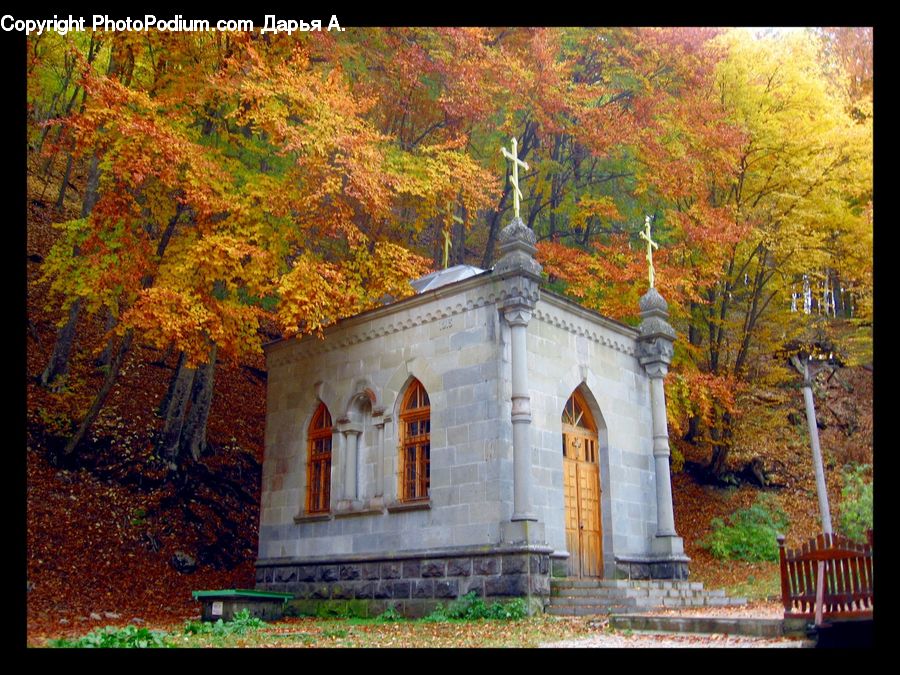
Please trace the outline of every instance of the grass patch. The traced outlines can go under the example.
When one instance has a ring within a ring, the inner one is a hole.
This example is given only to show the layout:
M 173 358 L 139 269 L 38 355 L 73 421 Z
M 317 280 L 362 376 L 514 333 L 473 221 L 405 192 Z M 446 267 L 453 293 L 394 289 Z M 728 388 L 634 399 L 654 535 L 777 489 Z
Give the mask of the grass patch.
M 469 621 L 482 619 L 503 620 L 512 620 L 521 619 L 527 616 L 527 605 L 524 599 L 516 598 L 506 603 L 494 602 L 488 606 L 484 601 L 472 591 L 452 602 L 445 608 L 439 603 L 432 613 L 422 619 L 427 622 L 437 622 L 453 620 L 460 620 Z
M 747 574 L 745 578 L 726 589 L 729 596 L 734 597 L 745 597 L 749 600 L 767 600 L 781 597 L 780 572 L 778 564 L 765 564 L 763 569 L 753 573 Z M 755 567 L 762 567 L 761 564 Z
M 59 648 L 164 648 L 174 646 L 171 635 L 163 631 L 151 630 L 130 625 L 120 628 L 109 626 L 95 629 L 86 635 L 72 640 L 62 639 L 49 641 L 48 646 Z
M 736 510 L 729 518 L 727 523 L 720 518 L 715 518 L 711 521 L 712 533 L 699 544 L 710 551 L 714 557 L 723 560 L 741 560 L 753 562 L 770 561 L 778 561 L 779 556 L 776 538 L 778 534 L 785 531 L 788 525 L 788 517 L 774 502 L 769 495 L 760 494 L 749 508 Z
M 873 483 L 866 480 L 866 475 L 872 468 L 867 465 L 855 465 L 847 468 L 842 472 L 843 483 L 838 521 L 840 532 L 851 539 L 860 543 L 867 543 L 867 531 L 873 528 L 873 515 L 874 511 L 873 498 Z
M 267 624 L 244 609 L 237 613 L 231 621 L 225 622 L 221 619 L 215 622 L 189 621 L 185 623 L 181 631 L 169 632 L 139 627 L 131 625 L 119 628 L 110 626 L 93 630 L 85 636 L 72 640 L 50 640 L 47 646 L 59 648 L 163 648 L 180 646 L 225 646 L 231 638 L 243 636 L 264 628 Z M 198 645 L 194 642 L 203 643 Z

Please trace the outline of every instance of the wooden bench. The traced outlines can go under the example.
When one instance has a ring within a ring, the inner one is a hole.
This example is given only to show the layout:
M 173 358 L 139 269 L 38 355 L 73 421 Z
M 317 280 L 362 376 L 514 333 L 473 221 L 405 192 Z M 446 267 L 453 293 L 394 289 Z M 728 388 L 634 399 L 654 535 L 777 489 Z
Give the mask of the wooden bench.
M 231 621 L 237 613 L 244 609 L 248 610 L 251 615 L 264 620 L 277 620 L 283 617 L 284 603 L 293 598 L 293 594 L 251 590 L 253 589 L 227 589 L 222 590 L 192 591 L 192 597 L 202 603 L 202 621 L 215 621 L 219 619 L 226 621 Z
M 790 550 L 785 548 L 783 535 L 778 537 L 784 619 L 815 619 L 815 626 L 821 626 L 827 621 L 873 620 L 874 586 L 872 559 L 873 545 L 872 531 L 868 531 L 868 543 L 860 544 L 842 536 L 821 534 L 805 543 L 798 549 Z

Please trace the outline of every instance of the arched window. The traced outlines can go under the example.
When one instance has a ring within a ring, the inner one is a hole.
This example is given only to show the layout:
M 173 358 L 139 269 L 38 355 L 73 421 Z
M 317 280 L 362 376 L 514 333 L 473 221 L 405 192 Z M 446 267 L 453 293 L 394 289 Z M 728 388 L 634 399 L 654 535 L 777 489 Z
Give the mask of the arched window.
M 332 445 L 332 420 L 329 412 L 324 403 L 320 403 L 314 414 L 308 430 L 307 493 L 307 513 L 327 513 L 330 509 L 330 496 Z
M 597 429 L 592 417 L 580 393 L 576 391 L 568 400 L 564 409 L 561 420 L 564 434 L 563 453 L 568 458 L 597 463 Z M 567 435 L 575 438 L 577 444 L 573 447 L 568 447 L 566 439 Z
M 430 402 L 426 390 L 418 380 L 413 380 L 403 399 L 400 412 L 401 468 L 400 501 L 414 501 L 427 500 L 429 496 L 430 456 Z

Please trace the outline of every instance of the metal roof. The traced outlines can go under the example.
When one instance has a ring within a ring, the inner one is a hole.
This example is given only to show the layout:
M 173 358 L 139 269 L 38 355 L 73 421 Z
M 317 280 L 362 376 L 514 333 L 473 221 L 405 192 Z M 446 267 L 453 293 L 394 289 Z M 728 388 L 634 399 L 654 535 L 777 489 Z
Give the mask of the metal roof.
M 470 265 L 457 265 L 445 269 L 434 272 L 412 281 L 410 283 L 417 293 L 421 294 L 431 290 L 475 276 L 486 271 Z

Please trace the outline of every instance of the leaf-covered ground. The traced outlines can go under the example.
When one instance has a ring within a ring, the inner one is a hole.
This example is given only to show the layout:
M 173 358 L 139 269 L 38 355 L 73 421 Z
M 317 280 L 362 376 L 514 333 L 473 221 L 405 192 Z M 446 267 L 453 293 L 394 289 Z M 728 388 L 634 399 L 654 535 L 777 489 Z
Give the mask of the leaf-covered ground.
M 226 624 L 221 631 L 214 628 L 198 634 L 185 628 L 190 624 L 162 623 L 151 627 L 157 634 L 155 646 L 194 648 L 202 647 L 251 648 L 505 648 L 585 648 L 729 647 L 758 648 L 810 646 L 807 641 L 790 638 L 757 638 L 733 635 L 661 634 L 611 629 L 606 620 L 597 618 L 561 618 L 544 616 L 510 621 L 487 620 L 430 622 L 414 621 L 381 622 L 377 620 L 296 618 L 277 621 L 249 631 L 231 632 Z M 104 634 L 117 634 L 119 639 L 105 644 L 123 646 L 133 644 L 122 637 L 126 629 L 102 629 Z M 72 646 L 54 644 L 58 639 L 39 635 L 32 638 L 32 646 Z

